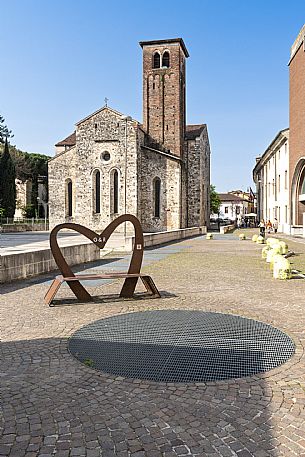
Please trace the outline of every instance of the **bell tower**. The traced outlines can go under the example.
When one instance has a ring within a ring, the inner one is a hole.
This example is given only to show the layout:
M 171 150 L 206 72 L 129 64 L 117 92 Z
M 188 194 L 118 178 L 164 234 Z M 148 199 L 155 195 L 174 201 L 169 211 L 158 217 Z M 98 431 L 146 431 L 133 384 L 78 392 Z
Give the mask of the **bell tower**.
M 155 148 L 168 152 L 182 158 L 185 133 L 186 113 L 185 78 L 185 60 L 189 55 L 182 38 L 173 39 L 148 41 L 139 42 L 143 52 L 143 126 L 147 136 L 148 145 Z

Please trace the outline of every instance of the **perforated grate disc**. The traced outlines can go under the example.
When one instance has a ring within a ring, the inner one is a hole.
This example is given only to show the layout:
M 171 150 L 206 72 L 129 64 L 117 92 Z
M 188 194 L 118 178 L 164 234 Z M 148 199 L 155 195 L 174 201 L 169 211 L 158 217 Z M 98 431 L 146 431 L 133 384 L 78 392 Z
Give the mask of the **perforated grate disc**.
M 166 382 L 201 382 L 243 377 L 267 371 L 284 363 L 295 353 L 295 346 L 290 337 L 278 329 L 264 323 L 234 315 L 198 311 L 162 310 L 126 314 L 100 320 L 79 329 L 69 340 L 69 351 L 81 361 L 97 369 L 117 376 Z

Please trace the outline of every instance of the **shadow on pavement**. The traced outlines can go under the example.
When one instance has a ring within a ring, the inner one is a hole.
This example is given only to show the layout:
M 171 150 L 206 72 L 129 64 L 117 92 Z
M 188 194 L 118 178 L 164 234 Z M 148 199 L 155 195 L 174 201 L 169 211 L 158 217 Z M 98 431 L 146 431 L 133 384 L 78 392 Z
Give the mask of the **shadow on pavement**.
M 155 455 L 173 455 L 212 456 L 216 455 L 241 457 L 277 455 L 272 419 L 273 411 L 268 411 L 270 400 L 270 388 L 261 377 L 206 383 L 167 383 L 118 378 L 114 375 L 106 375 L 79 363 L 68 351 L 66 339 L 47 338 L 42 339 L 1 342 L 1 384 L 0 389 L 2 401 L 3 429 L 1 455 L 14 457 L 26 455 L 28 447 L 34 449 L 33 455 L 61 453 L 63 447 L 73 455 L 81 455 L 81 449 L 96 449 L 107 455 L 131 455 L 136 452 L 144 456 Z M 157 357 L 153 350 L 150 356 Z

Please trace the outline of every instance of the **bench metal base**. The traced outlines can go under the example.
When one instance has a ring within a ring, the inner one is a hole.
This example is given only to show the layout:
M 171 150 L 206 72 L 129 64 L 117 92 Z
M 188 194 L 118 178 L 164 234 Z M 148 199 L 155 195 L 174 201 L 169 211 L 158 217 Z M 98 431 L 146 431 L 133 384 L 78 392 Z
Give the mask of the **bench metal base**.
M 72 282 L 76 285 L 80 281 L 102 279 L 116 279 L 121 278 L 128 279 L 132 279 L 136 281 L 140 278 L 148 293 L 151 298 L 160 298 L 161 296 L 153 280 L 150 276 L 141 274 L 132 274 L 116 272 L 116 273 L 103 274 L 91 275 L 76 275 L 72 277 L 65 277 L 61 275 L 57 276 L 53 281 L 46 294 L 44 298 L 45 303 L 50 306 L 58 291 L 60 287 L 63 282 L 67 282 L 68 284 Z M 120 298 L 133 298 L 134 292 L 130 293 L 128 289 L 126 290 L 123 288 L 120 294 Z M 87 294 L 80 294 L 82 295 L 77 297 L 82 301 L 87 302 L 92 301 L 92 296 L 84 289 Z

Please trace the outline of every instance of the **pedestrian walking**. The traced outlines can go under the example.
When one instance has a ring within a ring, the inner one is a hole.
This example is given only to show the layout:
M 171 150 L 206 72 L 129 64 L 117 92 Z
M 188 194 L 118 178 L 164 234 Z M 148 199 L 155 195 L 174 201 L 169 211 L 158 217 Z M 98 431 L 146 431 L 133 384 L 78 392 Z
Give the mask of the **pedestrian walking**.
M 260 236 L 265 237 L 265 223 L 263 219 L 262 219 L 259 224 Z
M 237 220 L 237 228 L 239 229 L 240 228 L 242 224 L 242 220 L 241 215 L 238 215 Z
M 278 222 L 277 218 L 275 218 L 273 224 L 274 233 L 277 233 L 278 229 Z
M 270 234 L 273 227 L 272 228 L 272 224 L 270 220 L 270 218 L 267 222 L 266 227 L 268 235 L 269 234 Z

